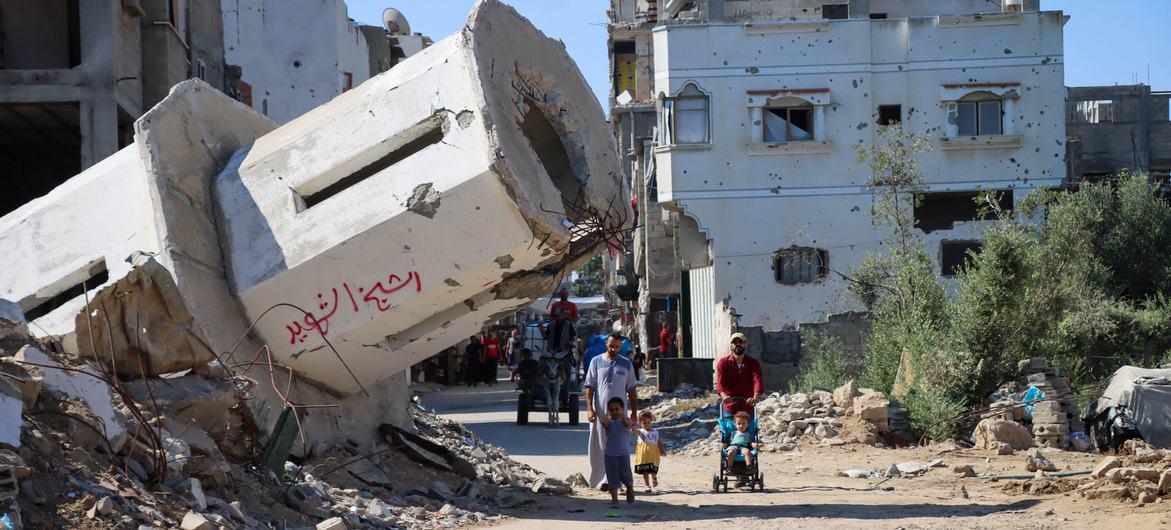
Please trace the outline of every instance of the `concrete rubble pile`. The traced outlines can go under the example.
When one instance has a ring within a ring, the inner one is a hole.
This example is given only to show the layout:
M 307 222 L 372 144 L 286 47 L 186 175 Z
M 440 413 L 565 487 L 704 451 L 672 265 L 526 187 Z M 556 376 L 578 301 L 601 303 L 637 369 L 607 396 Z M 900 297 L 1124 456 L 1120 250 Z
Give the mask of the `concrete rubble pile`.
M 1045 358 L 1037 357 L 1018 362 L 1019 380 L 1002 387 L 994 397 L 992 404 L 973 434 L 974 442 L 978 448 L 998 451 L 1003 454 L 1016 450 L 1026 449 L 1035 445 L 1052 448 L 1086 450 L 1089 445 L 1074 394 L 1070 388 L 1068 378 L 1062 376 Z
M 888 446 L 900 437 L 906 411 L 891 404 L 884 394 L 871 389 L 860 388 L 851 380 L 833 392 L 821 391 L 788 394 L 772 393 L 761 400 L 756 407 L 760 437 L 765 451 L 797 451 L 800 442 L 810 442 L 833 446 L 855 443 L 878 446 Z M 692 436 L 683 445 L 682 451 L 691 454 L 707 454 L 718 450 L 720 435 L 714 421 L 709 419 L 706 428 L 695 427 L 685 431 Z M 711 404 L 702 409 L 703 418 L 715 418 L 720 413 L 712 397 Z
M 561 43 L 548 38 L 506 4 L 481 0 L 461 31 L 279 129 L 263 116 L 197 80 L 186 81 L 134 123 L 134 142 L 51 192 L 0 218 L 0 254 L 20 265 L 0 273 L 0 448 L 0 509 L 26 513 L 33 527 L 132 526 L 191 529 L 317 526 L 321 528 L 435 527 L 482 521 L 541 493 L 568 493 L 569 485 L 511 461 L 507 455 L 411 404 L 405 370 L 552 289 L 556 282 L 630 224 L 613 141 L 600 106 Z M 285 455 L 299 463 L 276 476 Z
M 1078 494 L 1090 499 L 1100 498 L 1134 502 L 1141 505 L 1157 502 L 1165 502 L 1171 498 L 1171 449 L 1157 449 L 1140 440 L 1134 439 L 1125 442 L 1117 455 L 1104 458 L 1094 469 L 1091 475 L 1093 481 L 1077 486 Z
M 233 436 L 232 409 L 238 408 L 233 382 L 217 379 L 217 370 L 206 369 L 184 376 L 126 382 L 112 395 L 106 383 L 89 374 L 106 377 L 100 366 L 54 352 L 60 345 L 39 341 L 19 331 L 24 328 L 0 317 L 0 369 L 0 395 L 17 399 L 18 409 L 4 416 L 3 425 L 17 427 L 17 439 L 0 442 L 0 514 L 17 528 L 64 527 L 231 528 L 276 528 L 275 520 L 296 527 L 334 528 L 329 521 L 339 517 L 343 528 L 435 528 L 487 522 L 540 499 L 535 494 L 569 494 L 573 490 L 566 482 L 542 475 L 482 441 L 460 426 L 413 405 L 410 411 L 420 440 L 415 444 L 385 442 L 364 447 L 353 444 L 332 447 L 299 466 L 287 461 L 281 478 L 249 461 L 256 449 L 247 436 Z M 450 451 L 449 464 L 419 463 L 420 444 Z M 166 447 L 161 471 L 148 442 L 156 433 Z M 129 407 L 138 408 L 145 422 L 138 421 Z M 216 417 L 220 428 L 205 421 Z
M 406 370 L 555 288 L 556 282 L 630 227 L 632 218 L 611 132 L 596 98 L 562 44 L 547 37 L 510 7 L 495 0 L 480 0 L 458 32 L 278 129 L 265 117 L 198 80 L 184 81 L 134 123 L 134 142 L 45 195 L 0 218 L 0 254 L 21 266 L 0 272 L 0 296 L 28 311 L 39 333 L 61 337 L 65 352 L 102 361 L 121 378 L 170 374 L 217 358 L 257 382 L 246 404 L 263 439 L 275 428 L 285 407 L 285 388 L 296 402 L 324 406 L 305 416 L 295 454 L 305 457 L 347 440 L 377 442 L 379 424 L 408 425 Z

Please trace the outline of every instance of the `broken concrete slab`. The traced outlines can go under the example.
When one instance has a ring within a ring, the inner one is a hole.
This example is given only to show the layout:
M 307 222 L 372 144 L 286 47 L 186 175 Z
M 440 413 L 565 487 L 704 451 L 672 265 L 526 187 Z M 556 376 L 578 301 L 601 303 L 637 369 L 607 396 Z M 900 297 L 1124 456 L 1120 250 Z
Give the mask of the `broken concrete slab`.
M 65 370 L 54 360 L 34 346 L 24 346 L 15 357 L 16 362 L 20 363 L 31 371 L 39 371 L 43 380 L 43 387 L 50 392 L 54 392 L 67 399 L 77 399 L 83 401 L 101 422 L 98 428 L 103 430 L 114 451 L 117 452 L 125 442 L 126 436 L 122 418 L 113 408 L 113 395 L 108 385 L 97 376 L 97 372 L 90 368 L 83 368 L 80 373 Z
M 0 372 L 7 381 L 20 390 L 21 396 L 25 409 L 31 409 L 35 406 L 37 398 L 43 385 L 43 377 L 32 372 L 10 358 L 1 358 L 0 363 Z
M 23 423 L 23 416 L 24 404 L 20 390 L 10 384 L 6 378 L 0 377 L 0 446 L 8 446 L 14 448 L 19 448 L 21 443 L 21 427 Z
M 390 487 L 392 482 L 389 476 L 368 459 L 363 459 L 352 462 L 348 465 L 346 469 L 349 473 L 367 485 L 381 487 Z
M 1105 476 L 1107 472 L 1122 466 L 1122 460 L 1116 456 L 1109 456 L 1102 460 L 1093 470 L 1091 474 L 1092 478 L 1101 478 Z
M 204 515 L 189 511 L 184 516 L 180 524 L 181 530 L 213 530 L 215 527 L 212 522 L 207 519 Z
M 200 367 L 215 358 L 201 329 L 190 312 L 169 271 L 153 258 L 146 258 L 134 266 L 127 275 L 100 290 L 89 303 L 89 310 L 80 312 L 75 319 L 79 357 L 103 363 L 108 371 L 124 379 L 156 376 Z
M 470 335 L 496 315 L 524 305 L 554 287 L 550 273 L 597 249 L 594 245 L 571 235 L 572 223 L 589 224 L 576 208 L 582 205 L 617 219 L 627 214 L 616 153 L 600 107 L 561 44 L 545 36 L 507 5 L 490 0 L 478 3 L 463 30 L 264 137 L 236 155 L 214 185 L 222 211 L 233 287 L 251 319 L 284 302 L 256 324 L 258 333 L 280 361 L 342 393 L 355 393 Z
M 26 322 L 25 316 L 20 306 L 16 303 L 0 297 L 0 319 L 4 319 L 16 323 Z
M 240 403 L 236 388 L 231 382 L 222 380 L 206 380 L 195 374 L 172 378 L 135 380 L 123 383 L 123 387 L 132 398 L 140 403 L 150 403 L 152 399 L 166 416 L 182 425 L 193 424 L 214 439 L 222 439 L 233 424 L 233 415 L 230 411 Z M 175 433 L 182 432 L 181 428 Z

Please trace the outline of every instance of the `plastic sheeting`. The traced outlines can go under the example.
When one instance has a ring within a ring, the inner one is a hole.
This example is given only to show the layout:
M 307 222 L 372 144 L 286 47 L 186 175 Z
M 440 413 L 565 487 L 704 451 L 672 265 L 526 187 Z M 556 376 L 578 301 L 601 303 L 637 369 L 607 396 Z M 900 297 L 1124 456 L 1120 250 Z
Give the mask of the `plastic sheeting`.
M 1114 373 L 1102 395 L 1087 413 L 1086 417 L 1092 417 L 1102 411 L 1114 406 L 1126 406 L 1145 441 L 1157 447 L 1164 448 L 1171 446 L 1171 385 L 1163 384 L 1140 384 L 1135 382 L 1141 378 L 1171 377 L 1171 369 L 1145 369 L 1125 365 Z

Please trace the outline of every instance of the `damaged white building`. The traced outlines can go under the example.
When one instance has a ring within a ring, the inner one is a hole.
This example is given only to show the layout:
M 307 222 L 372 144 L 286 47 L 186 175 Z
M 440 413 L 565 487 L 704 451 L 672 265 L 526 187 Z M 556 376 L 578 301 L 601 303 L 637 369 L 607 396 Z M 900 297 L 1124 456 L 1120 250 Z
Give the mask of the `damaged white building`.
M 877 249 L 884 235 L 871 224 L 870 211 L 876 198 L 867 186 L 868 170 L 856 164 L 855 146 L 875 143 L 877 125 L 895 122 L 931 138 L 933 149 L 918 160 L 928 189 L 914 215 L 925 242 L 937 255 L 940 274 L 953 275 L 984 225 L 971 199 L 980 189 L 1003 191 L 1007 208 L 1034 188 L 1059 186 L 1066 174 L 1063 67 L 1063 13 L 1041 10 L 1039 1 L 927 0 L 890 1 L 712 0 L 699 2 L 620 2 L 623 13 L 657 7 L 657 22 L 633 17 L 653 34 L 653 95 L 658 121 L 653 153 L 645 152 L 645 188 L 658 194 L 647 199 L 682 217 L 675 228 L 676 262 L 686 270 L 681 289 L 685 353 L 706 358 L 723 354 L 732 326 L 777 331 L 824 320 L 828 314 L 860 308 L 845 295 L 845 283 L 831 271 L 847 271 Z
M 287 374 L 294 378 L 288 398 L 300 404 L 335 405 L 303 411 L 300 421 L 308 445 L 377 439 L 379 424 L 408 422 L 405 369 L 551 290 L 562 275 L 602 248 L 605 230 L 619 230 L 629 217 L 612 141 L 600 107 L 562 43 L 549 39 L 509 7 L 494 0 L 481 1 L 463 29 L 322 106 L 282 126 L 198 80 L 186 81 L 134 123 L 134 142 L 43 196 L 0 218 L 0 252 L 7 264 L 0 273 L 0 297 L 18 303 L 35 333 L 62 337 L 67 351 L 113 364 L 123 376 L 150 376 L 199 365 L 218 357 L 258 381 L 249 409 L 264 433 L 270 433 L 282 408 Z M 269 385 L 268 360 L 278 366 L 276 384 Z

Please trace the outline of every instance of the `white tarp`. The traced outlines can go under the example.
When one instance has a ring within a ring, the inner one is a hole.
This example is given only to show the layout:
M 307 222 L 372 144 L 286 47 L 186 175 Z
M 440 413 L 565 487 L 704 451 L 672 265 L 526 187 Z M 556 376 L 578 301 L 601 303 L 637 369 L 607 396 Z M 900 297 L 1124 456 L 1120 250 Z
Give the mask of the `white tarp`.
M 1124 366 L 1113 374 L 1105 390 L 1092 410 L 1098 412 L 1113 406 L 1123 405 L 1127 407 L 1145 441 L 1159 448 L 1171 447 L 1171 384 L 1151 384 L 1161 378 L 1171 379 L 1171 369 L 1144 369 L 1132 366 Z M 1143 378 L 1151 382 L 1145 382 L 1139 378 Z

